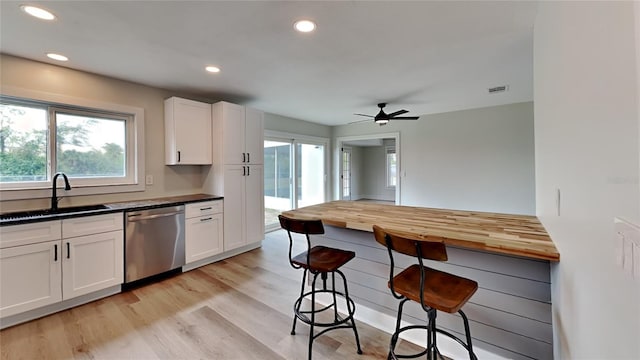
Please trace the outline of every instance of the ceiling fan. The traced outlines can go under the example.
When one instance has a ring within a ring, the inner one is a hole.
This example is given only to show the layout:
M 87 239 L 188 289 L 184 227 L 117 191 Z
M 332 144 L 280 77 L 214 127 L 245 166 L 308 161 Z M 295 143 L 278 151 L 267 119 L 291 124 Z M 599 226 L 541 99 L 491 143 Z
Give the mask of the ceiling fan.
M 374 122 L 382 126 L 387 124 L 391 120 L 415 120 L 419 118 L 418 116 L 398 116 L 409 112 L 406 110 L 401 110 L 393 112 L 388 114 L 383 111 L 383 109 L 386 105 L 386 103 L 380 103 L 377 105 L 380 109 L 378 114 L 374 116 L 369 115 L 365 114 L 353 114 L 355 115 L 369 117 L 374 119 Z

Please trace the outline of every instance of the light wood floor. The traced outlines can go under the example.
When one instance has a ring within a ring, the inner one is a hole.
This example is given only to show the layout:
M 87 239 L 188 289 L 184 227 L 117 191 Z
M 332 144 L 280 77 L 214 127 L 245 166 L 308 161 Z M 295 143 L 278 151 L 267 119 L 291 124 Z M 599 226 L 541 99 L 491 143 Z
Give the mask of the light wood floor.
M 308 326 L 298 323 L 296 336 L 289 335 L 293 317 L 292 305 L 298 294 L 302 272 L 290 267 L 287 260 L 288 239 L 282 230 L 267 234 L 262 248 L 148 285 L 43 318 L 0 331 L 0 352 L 3 359 L 266 359 L 307 359 Z M 364 354 L 357 355 L 353 332 L 347 329 L 332 331 L 314 340 L 313 359 L 386 359 L 390 335 L 358 321 L 358 329 Z M 406 342 L 401 345 L 409 352 L 418 348 Z

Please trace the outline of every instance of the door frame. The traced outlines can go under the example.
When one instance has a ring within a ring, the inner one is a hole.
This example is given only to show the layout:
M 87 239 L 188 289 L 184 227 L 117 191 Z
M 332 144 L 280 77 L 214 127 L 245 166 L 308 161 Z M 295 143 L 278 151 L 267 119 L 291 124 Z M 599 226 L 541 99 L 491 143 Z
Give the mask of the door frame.
M 297 207 L 297 180 L 295 174 L 295 157 L 297 156 L 296 152 L 295 145 L 299 143 L 314 144 L 324 146 L 324 202 L 328 201 L 330 198 L 330 187 L 331 183 L 329 179 L 330 162 L 331 158 L 330 154 L 331 150 L 330 145 L 331 143 L 329 138 L 318 137 L 292 133 L 269 130 L 264 130 L 264 139 L 269 140 L 286 142 L 292 144 L 292 157 L 291 162 L 293 178 L 292 181 L 292 190 L 291 194 L 292 198 L 292 205 L 294 209 Z M 266 231 L 270 231 L 280 227 L 275 225 L 273 228 L 269 227 L 264 230 Z
M 333 155 L 334 161 L 333 186 L 334 190 L 333 199 L 336 200 L 342 199 L 342 189 L 340 181 L 340 176 L 342 172 L 341 150 L 344 142 L 359 140 L 386 139 L 394 138 L 395 142 L 397 162 L 398 169 L 396 174 L 398 174 L 395 192 L 395 205 L 401 205 L 401 189 L 402 179 L 404 176 L 401 159 L 400 132 L 391 132 L 389 133 L 382 133 L 362 135 L 336 137 Z

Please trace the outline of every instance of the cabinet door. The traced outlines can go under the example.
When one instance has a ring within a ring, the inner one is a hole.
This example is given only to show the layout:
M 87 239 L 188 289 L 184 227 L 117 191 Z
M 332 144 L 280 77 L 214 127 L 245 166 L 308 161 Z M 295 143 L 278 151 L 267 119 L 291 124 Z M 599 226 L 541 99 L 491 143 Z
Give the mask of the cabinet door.
M 252 165 L 248 167 L 248 176 L 245 176 L 245 190 L 246 196 L 245 200 L 246 226 L 246 244 L 258 242 L 264 240 L 264 184 L 263 165 Z
M 174 97 L 167 100 L 172 106 L 165 105 L 165 117 L 167 117 L 165 124 L 167 131 L 165 131 L 167 151 L 166 156 L 166 163 L 170 165 L 175 165 L 179 164 L 188 165 L 211 164 L 212 158 L 211 105 L 206 103 L 177 98 Z
M 246 244 L 246 236 L 244 228 L 245 220 L 244 221 L 245 185 L 245 180 L 246 166 L 242 165 L 226 165 L 224 172 L 224 181 L 225 185 L 224 196 L 224 251 L 231 250 Z
M 124 276 L 123 271 L 123 230 L 71 238 L 62 240 L 63 299 L 65 300 L 89 293 L 123 283 Z
M 186 219 L 185 232 L 185 252 L 187 264 L 202 259 L 221 253 L 223 249 L 223 218 L 222 214 L 214 214 L 210 215 Z
M 61 279 L 61 257 L 60 240 L 15 247 L 0 250 L 0 317 L 5 317 L 58 302 L 62 300 Z
M 222 117 L 221 121 L 223 122 L 223 157 L 224 164 L 241 164 L 246 162 L 245 139 L 245 108 L 239 105 L 228 103 L 222 103 Z
M 247 154 L 247 162 L 251 164 L 264 164 L 264 117 L 263 112 L 255 109 L 245 108 L 245 151 Z

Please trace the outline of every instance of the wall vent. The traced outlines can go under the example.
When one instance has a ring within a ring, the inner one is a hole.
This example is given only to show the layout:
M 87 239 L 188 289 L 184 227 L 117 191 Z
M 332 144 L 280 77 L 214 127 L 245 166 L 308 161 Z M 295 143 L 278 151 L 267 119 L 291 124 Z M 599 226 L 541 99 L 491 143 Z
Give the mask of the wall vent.
M 488 93 L 490 94 L 504 92 L 508 90 L 508 85 L 502 85 L 504 86 L 499 86 L 493 87 L 488 89 Z

